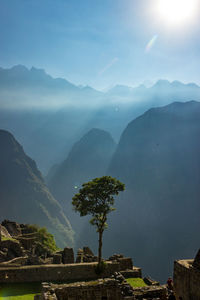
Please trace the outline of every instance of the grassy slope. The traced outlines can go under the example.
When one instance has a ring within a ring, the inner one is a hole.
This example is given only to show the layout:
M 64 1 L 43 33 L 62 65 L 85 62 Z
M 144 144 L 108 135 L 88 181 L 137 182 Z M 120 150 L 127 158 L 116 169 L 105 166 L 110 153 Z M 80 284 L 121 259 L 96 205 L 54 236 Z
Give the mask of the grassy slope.
M 2 241 L 8 240 L 12 240 L 16 242 L 19 242 L 17 240 L 11 237 L 8 237 L 2 236 Z
M 41 289 L 41 288 L 40 284 L 36 283 L 30 283 L 26 284 L 22 283 L 23 284 L 0 284 L 0 300 L 33 300 L 35 295 L 39 294 Z
M 129 278 L 125 280 L 133 287 L 142 287 L 147 286 L 143 280 L 142 278 Z

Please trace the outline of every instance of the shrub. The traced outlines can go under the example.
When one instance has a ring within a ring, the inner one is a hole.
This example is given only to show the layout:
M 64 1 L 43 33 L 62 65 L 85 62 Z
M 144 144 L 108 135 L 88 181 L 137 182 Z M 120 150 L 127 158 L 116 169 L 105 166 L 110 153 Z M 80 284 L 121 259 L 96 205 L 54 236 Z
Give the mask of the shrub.
M 50 254 L 58 250 L 58 248 L 56 245 L 53 235 L 49 233 L 45 227 L 40 227 L 36 225 L 28 225 L 29 228 L 32 233 L 36 233 L 36 250 L 35 248 L 36 254 L 37 254 L 41 256 L 42 255 Z

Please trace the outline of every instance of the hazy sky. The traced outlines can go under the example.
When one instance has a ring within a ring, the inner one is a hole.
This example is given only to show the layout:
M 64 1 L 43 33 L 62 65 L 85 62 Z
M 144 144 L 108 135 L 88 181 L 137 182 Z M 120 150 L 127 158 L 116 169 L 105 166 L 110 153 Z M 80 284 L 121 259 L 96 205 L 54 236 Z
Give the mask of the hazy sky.
M 23 64 L 29 67 L 33 66 L 44 69 L 54 77 L 63 77 L 76 84 L 89 85 L 99 89 L 106 88 L 116 84 L 124 84 L 133 86 L 143 82 L 150 83 L 160 78 L 188 82 L 194 81 L 200 85 L 200 20 L 199 11 L 184 23 L 169 25 L 164 21 L 162 16 L 156 13 L 153 9 L 158 1 L 169 1 L 167 0 L 0 0 L 0 67 L 10 67 L 17 64 Z

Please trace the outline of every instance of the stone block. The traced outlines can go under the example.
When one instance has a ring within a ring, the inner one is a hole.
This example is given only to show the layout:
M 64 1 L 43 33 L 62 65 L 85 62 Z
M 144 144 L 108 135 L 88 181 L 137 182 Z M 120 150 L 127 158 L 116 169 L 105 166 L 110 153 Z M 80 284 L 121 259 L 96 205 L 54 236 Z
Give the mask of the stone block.
M 74 263 L 74 253 L 73 248 L 69 248 L 68 247 L 64 248 L 62 255 L 62 260 L 63 264 L 70 264 Z
M 83 249 L 78 249 L 77 253 L 76 262 L 76 263 L 80 263 L 83 262 L 83 255 L 84 257 Z
M 62 254 L 54 254 L 53 257 L 53 264 L 61 264 L 62 262 Z
M 134 269 L 130 269 L 123 271 L 121 271 L 121 274 L 126 278 L 142 278 L 142 272 L 141 268 L 135 267 L 132 268 Z
M 200 248 L 195 258 L 193 263 L 193 267 L 194 267 L 200 270 Z
M 85 255 L 94 256 L 93 252 L 92 251 L 89 247 L 83 247 L 83 254 Z
M 117 261 L 119 262 L 120 266 L 120 270 L 125 270 L 130 269 L 131 271 L 133 267 L 133 263 L 131 258 L 127 258 L 123 257 L 124 258 L 118 258 Z
M 143 279 L 146 284 L 150 286 L 154 286 L 152 285 L 157 286 L 161 285 L 160 284 L 159 282 L 154 280 L 149 277 L 146 277 Z

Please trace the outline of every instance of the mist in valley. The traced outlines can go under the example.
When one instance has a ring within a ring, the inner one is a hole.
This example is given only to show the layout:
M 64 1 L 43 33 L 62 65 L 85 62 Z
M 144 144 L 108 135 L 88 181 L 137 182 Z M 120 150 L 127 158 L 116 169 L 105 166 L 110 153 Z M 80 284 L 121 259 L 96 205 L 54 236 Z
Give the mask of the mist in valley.
M 55 235 L 56 241 L 60 247 L 72 246 L 76 249 L 89 245 L 97 253 L 97 234 L 88 221 L 88 217 L 82 218 L 73 211 L 71 203 L 73 195 L 78 192 L 82 184 L 96 177 L 110 175 L 122 181 L 126 187 L 125 191 L 116 201 L 116 211 L 108 216 L 108 228 L 105 232 L 103 242 L 103 254 L 107 257 L 115 253 L 122 253 L 133 258 L 134 265 L 142 267 L 143 273 L 163 282 L 172 274 L 174 260 L 184 258 L 193 258 L 200 245 L 198 230 L 200 223 L 198 214 L 200 206 L 200 162 L 199 158 L 200 112 L 199 57 L 198 18 L 193 20 L 192 25 L 164 24 L 165 19 L 156 19 L 151 6 L 156 1 L 101 1 L 101 4 L 90 0 L 84 1 L 59 1 L 58 5 L 49 0 L 42 2 L 30 0 L 28 4 L 23 0 L 14 3 L 10 1 L 0 3 L 0 31 L 2 39 L 2 47 L 0 55 L 0 163 L 1 170 L 0 179 L 0 222 L 7 218 L 22 222 L 37 222 Z

